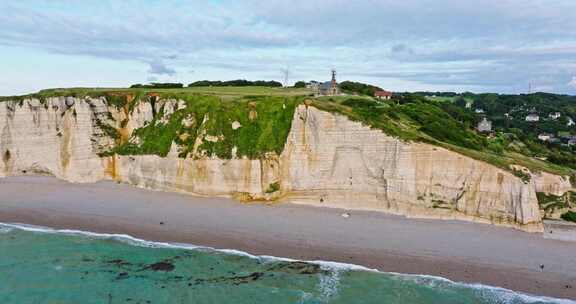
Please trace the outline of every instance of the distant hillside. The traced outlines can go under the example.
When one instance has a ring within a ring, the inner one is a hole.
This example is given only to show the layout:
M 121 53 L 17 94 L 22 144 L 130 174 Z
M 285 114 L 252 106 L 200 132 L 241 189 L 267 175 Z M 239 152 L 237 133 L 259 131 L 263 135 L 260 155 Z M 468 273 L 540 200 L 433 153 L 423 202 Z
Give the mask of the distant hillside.
M 440 93 L 418 92 L 417 96 L 424 96 L 429 100 L 439 103 L 444 110 L 458 120 L 469 127 L 473 127 L 484 117 L 492 122 L 496 137 L 499 141 L 497 149 L 516 152 L 533 157 L 545 158 L 552 162 L 576 169 L 576 145 L 573 141 L 576 137 L 576 96 L 541 93 L 513 95 L 505 94 L 480 94 L 466 93 L 460 94 L 449 92 Z M 546 140 L 537 139 L 539 135 L 545 135 Z M 526 121 L 529 114 L 532 119 L 538 121 Z

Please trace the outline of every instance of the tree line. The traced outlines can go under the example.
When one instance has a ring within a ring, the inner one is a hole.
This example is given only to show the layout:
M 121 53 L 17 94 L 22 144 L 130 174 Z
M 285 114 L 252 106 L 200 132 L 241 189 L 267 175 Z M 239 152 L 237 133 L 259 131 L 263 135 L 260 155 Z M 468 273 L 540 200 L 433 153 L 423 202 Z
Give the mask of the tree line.
M 266 81 L 262 80 L 252 81 L 239 79 L 237 80 L 221 81 L 217 81 L 203 80 L 194 82 L 187 85 L 187 87 L 202 87 L 213 86 L 217 87 L 232 86 L 240 86 L 238 87 L 247 86 L 274 87 L 282 87 L 282 83 L 275 81 Z M 147 88 L 162 89 L 179 88 L 183 88 L 185 84 L 179 83 L 161 83 L 153 82 L 148 84 L 134 84 L 129 87 L 132 88 Z

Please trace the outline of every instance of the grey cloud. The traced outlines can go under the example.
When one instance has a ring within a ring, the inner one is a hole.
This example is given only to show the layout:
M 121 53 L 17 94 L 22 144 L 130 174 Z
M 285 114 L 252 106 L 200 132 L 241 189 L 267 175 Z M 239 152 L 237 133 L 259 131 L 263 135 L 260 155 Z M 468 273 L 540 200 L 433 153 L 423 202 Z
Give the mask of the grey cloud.
M 381 40 L 390 40 L 417 39 L 422 40 L 483 38 L 496 39 L 529 37 L 543 39 L 548 41 L 562 37 L 571 37 L 576 26 L 576 20 L 570 12 L 576 10 L 576 2 L 566 1 L 545 2 L 536 0 L 516 1 L 485 0 L 481 1 L 443 0 L 432 1 L 410 0 L 401 1 L 391 0 L 365 1 L 329 0 L 304 0 L 264 2 L 255 0 L 249 0 L 253 5 L 253 10 L 266 22 L 301 31 L 307 36 L 321 39 L 331 36 L 348 40 L 371 42 Z
M 135 1 L 112 1 L 85 14 L 37 8 L 31 1 L 27 7 L 19 1 L 0 3 L 0 9 L 11 14 L 0 14 L 0 45 L 33 48 L 66 55 L 86 55 L 101 58 L 137 61 L 148 65 L 150 74 L 174 76 L 178 70 L 188 71 L 193 67 L 199 76 L 204 69 L 273 75 L 287 65 L 293 66 L 294 74 L 304 79 L 309 75 L 321 75 L 334 66 L 346 76 L 368 77 L 377 81 L 392 78 L 419 83 L 423 85 L 473 86 L 481 90 L 505 90 L 523 86 L 532 78 L 561 92 L 576 92 L 576 85 L 567 82 L 576 72 L 576 37 L 573 31 L 576 26 L 576 1 L 502 0 L 465 1 L 457 0 L 370 0 L 360 1 L 338 0 L 307 0 L 273 1 L 246 0 L 241 2 L 224 1 L 225 5 L 211 6 L 201 1 L 189 2 L 172 1 L 145 5 Z M 83 6 L 87 2 L 68 1 L 68 6 Z
M 150 74 L 161 75 L 167 75 L 172 76 L 176 74 L 176 70 L 172 69 L 165 65 L 162 61 L 157 60 L 155 61 L 149 62 L 150 67 L 148 71 Z
M 473 88 L 478 91 L 518 93 L 527 91 L 528 83 L 532 83 L 534 86 L 548 89 L 557 92 L 571 92 L 566 87 L 566 80 L 568 75 L 565 72 L 556 70 L 553 66 L 548 66 L 544 64 L 525 65 L 521 64 L 514 64 L 512 65 L 498 65 L 480 66 L 475 68 L 467 69 L 439 68 L 435 70 L 430 69 L 419 71 L 402 71 L 402 70 L 383 72 L 363 73 L 358 73 L 357 76 L 368 77 L 374 79 L 383 79 L 383 83 L 388 79 L 399 79 L 433 85 L 452 86 L 456 92 L 463 87 Z
M 391 51 L 391 57 L 397 59 L 405 61 L 424 62 L 447 62 L 481 60 L 486 61 L 514 61 L 525 60 L 529 61 L 540 60 L 561 60 L 565 59 L 574 62 L 574 54 L 576 54 L 576 41 L 567 45 L 555 46 L 544 46 L 532 47 L 530 46 L 482 47 L 472 42 L 467 43 L 465 40 L 459 48 L 432 50 L 422 48 L 417 50 L 407 49 L 402 45 L 393 47 Z
M 0 10 L 12 13 L 0 15 L 0 27 L 6 30 L 0 31 L 0 44 L 38 48 L 59 54 L 82 55 L 116 59 L 131 59 L 146 62 L 152 58 L 164 58 L 168 60 L 174 60 L 200 49 L 221 48 L 267 48 L 277 46 L 287 46 L 289 42 L 280 32 L 252 31 L 241 23 L 234 26 L 219 23 L 218 18 L 204 18 L 200 12 L 192 18 L 186 14 L 175 13 L 146 15 L 149 11 L 143 8 L 139 11 L 132 7 L 133 15 L 121 18 L 113 12 L 106 12 L 110 15 L 92 16 L 74 15 L 61 12 L 47 12 L 20 7 L 9 3 L 0 3 Z

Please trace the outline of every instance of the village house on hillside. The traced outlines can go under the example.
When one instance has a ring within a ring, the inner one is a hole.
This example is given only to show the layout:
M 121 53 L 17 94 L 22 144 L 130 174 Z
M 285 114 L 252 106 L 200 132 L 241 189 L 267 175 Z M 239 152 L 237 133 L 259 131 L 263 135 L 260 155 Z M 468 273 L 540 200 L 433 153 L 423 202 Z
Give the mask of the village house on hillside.
M 483 119 L 478 123 L 477 128 L 478 131 L 483 133 L 492 131 L 492 122 L 485 117 L 483 117 Z
M 556 112 L 554 113 L 550 113 L 548 116 L 550 119 L 555 120 L 559 119 L 561 117 L 561 113 L 560 112 Z
M 379 90 L 374 92 L 374 97 L 378 98 L 379 99 L 383 99 L 387 100 L 391 99 L 393 95 L 391 92 L 383 90 Z
M 546 133 L 542 133 L 538 135 L 538 139 L 542 141 L 548 141 L 553 138 L 555 137 L 553 136 L 555 135 Z
M 538 122 L 540 119 L 539 115 L 534 113 L 527 115 L 525 119 L 525 121 L 530 122 Z

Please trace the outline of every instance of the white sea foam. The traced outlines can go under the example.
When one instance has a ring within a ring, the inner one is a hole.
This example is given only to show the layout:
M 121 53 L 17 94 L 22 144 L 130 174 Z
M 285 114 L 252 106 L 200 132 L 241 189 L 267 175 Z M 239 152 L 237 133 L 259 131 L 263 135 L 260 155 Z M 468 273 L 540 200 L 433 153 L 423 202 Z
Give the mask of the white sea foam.
M 340 273 L 342 270 L 338 268 L 334 268 L 325 264 L 321 265 L 322 270 L 327 270 L 328 274 L 322 274 L 320 277 L 319 286 L 319 290 L 323 301 L 327 303 L 334 297 L 338 295 L 340 284 Z
M 64 229 L 56 229 L 47 227 L 16 223 L 0 223 L 0 233 L 8 233 L 15 229 L 33 232 L 79 236 L 97 239 L 110 239 L 131 245 L 136 246 L 152 248 L 167 248 L 205 251 L 233 255 L 237 255 L 259 260 L 265 262 L 303 262 L 320 265 L 324 269 L 329 270 L 337 274 L 336 279 L 331 282 L 339 284 L 339 274 L 343 271 L 363 271 L 374 272 L 394 276 L 401 279 L 410 280 L 418 284 L 434 287 L 449 286 L 474 289 L 484 298 L 498 300 L 495 302 L 514 303 L 514 300 L 519 300 L 525 303 L 539 303 L 543 302 L 561 304 L 576 304 L 573 300 L 530 295 L 513 291 L 508 289 L 476 283 L 467 283 L 455 282 L 446 278 L 436 276 L 415 274 L 407 274 L 392 272 L 385 272 L 359 265 L 338 262 L 318 260 L 300 260 L 288 258 L 263 255 L 259 256 L 242 251 L 233 249 L 218 249 L 210 247 L 181 243 L 173 243 L 149 241 L 141 239 L 125 234 L 116 234 L 98 233 L 78 230 Z
M 0 226 L 0 234 L 8 233 L 12 231 L 13 231 L 14 228 L 8 227 L 6 227 Z

